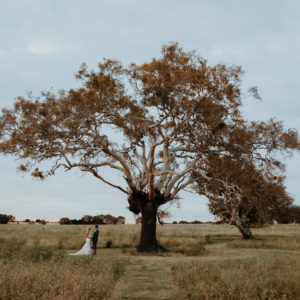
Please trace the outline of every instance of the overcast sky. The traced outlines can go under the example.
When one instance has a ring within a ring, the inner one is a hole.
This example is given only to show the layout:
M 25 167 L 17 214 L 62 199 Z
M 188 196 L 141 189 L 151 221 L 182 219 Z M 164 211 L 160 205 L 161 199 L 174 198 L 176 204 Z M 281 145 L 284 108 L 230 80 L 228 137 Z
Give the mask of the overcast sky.
M 56 90 L 77 87 L 74 75 L 83 61 L 91 68 L 96 68 L 97 64 L 103 57 L 118 59 L 126 65 L 131 62 L 142 63 L 160 55 L 161 46 L 170 41 L 177 41 L 186 50 L 195 50 L 212 64 L 220 62 L 241 65 L 246 72 L 243 83 L 245 87 L 257 85 L 264 102 L 259 102 L 249 99 L 244 107 L 244 114 L 247 119 L 262 120 L 272 117 L 282 120 L 286 126 L 300 130 L 299 110 L 300 80 L 299 72 L 300 66 L 300 0 L 254 0 L 250 1 L 232 0 L 91 0 L 87 1 L 67 0 L 0 0 L 0 108 L 11 107 L 17 96 L 24 96 L 31 91 L 37 96 L 43 90 L 48 90 L 52 87 Z M 57 220 L 61 217 L 79 218 L 85 214 L 94 215 L 104 213 L 126 216 L 127 221 L 132 221 L 132 214 L 126 209 L 127 201 L 122 193 L 114 190 L 88 175 L 82 176 L 79 172 L 61 173 L 42 182 L 16 171 L 18 163 L 12 157 L 0 156 L 0 213 L 14 214 L 18 219 L 27 218 L 44 218 L 48 220 Z M 175 206 L 171 208 L 172 220 L 214 220 L 207 210 L 207 201 L 194 194 L 182 194 L 183 199 L 179 208 Z M 295 199 L 296 204 L 300 205 L 300 188 L 298 174 L 300 166 L 300 155 L 296 154 L 291 158 L 286 158 L 287 166 L 287 186 L 290 193 Z

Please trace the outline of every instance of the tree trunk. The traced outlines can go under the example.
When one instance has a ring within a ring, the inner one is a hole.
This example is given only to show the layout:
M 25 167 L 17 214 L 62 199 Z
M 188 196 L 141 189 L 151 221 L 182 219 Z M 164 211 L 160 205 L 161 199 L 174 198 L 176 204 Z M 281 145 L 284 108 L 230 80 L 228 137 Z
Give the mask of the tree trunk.
M 251 231 L 249 227 L 250 226 L 247 226 L 241 223 L 239 224 L 235 223 L 234 225 L 236 226 L 242 235 L 242 239 L 246 240 L 251 239 L 253 239 L 253 236 Z
M 159 206 L 162 201 L 162 195 L 157 192 L 156 198 L 149 200 L 147 193 L 141 191 L 133 190 L 133 191 L 128 200 L 129 204 L 129 209 L 136 214 L 141 213 L 142 217 L 141 232 L 139 245 L 137 246 L 137 250 L 142 252 L 157 251 L 164 251 L 164 248 L 158 244 L 156 237 L 157 212 Z
M 142 209 L 142 220 L 141 229 L 140 242 L 137 248 L 140 251 L 156 251 L 160 249 L 160 247 L 158 244 L 156 237 L 156 229 L 157 211 L 157 207 L 154 203 L 149 201 L 145 205 Z
M 238 210 L 234 210 L 232 216 L 231 224 L 237 227 L 240 232 L 242 236 L 242 239 L 246 240 L 251 239 L 253 239 L 253 236 L 249 226 L 247 222 L 247 216 L 243 215 L 243 213 L 240 217 L 241 211 L 240 209 L 236 209 Z

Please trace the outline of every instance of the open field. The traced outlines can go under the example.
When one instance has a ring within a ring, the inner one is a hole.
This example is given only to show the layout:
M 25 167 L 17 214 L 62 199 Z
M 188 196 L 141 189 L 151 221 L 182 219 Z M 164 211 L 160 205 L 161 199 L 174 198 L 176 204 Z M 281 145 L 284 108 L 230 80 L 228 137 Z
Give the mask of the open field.
M 238 231 L 233 226 L 206 224 L 182 224 L 158 226 L 158 238 L 161 244 L 167 248 L 169 252 L 155 255 L 151 254 L 137 254 L 134 247 L 138 242 L 140 225 L 108 225 L 100 226 L 100 237 L 97 255 L 92 257 L 70 257 L 65 254 L 74 251 L 82 246 L 87 226 L 73 225 L 8 224 L 0 226 L 0 299 L 300 299 L 300 225 L 275 225 L 253 230 L 256 240 L 250 241 L 241 241 Z M 111 243 L 111 249 L 106 247 Z

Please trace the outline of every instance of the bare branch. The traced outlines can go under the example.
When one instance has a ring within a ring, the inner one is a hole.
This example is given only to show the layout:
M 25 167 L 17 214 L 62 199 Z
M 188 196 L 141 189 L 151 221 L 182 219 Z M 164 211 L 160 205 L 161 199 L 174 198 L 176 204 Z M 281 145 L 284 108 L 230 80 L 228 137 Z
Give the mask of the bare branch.
M 119 186 L 115 185 L 110 182 L 106 180 L 95 171 L 95 170 L 91 168 L 87 168 L 82 170 L 83 171 L 92 173 L 95 177 L 99 179 L 105 183 L 113 187 L 118 189 L 124 193 L 127 194 L 129 194 L 128 191 L 125 190 Z
M 195 182 L 195 180 L 194 179 L 190 179 L 188 180 L 184 183 L 183 183 L 176 188 L 172 193 L 170 197 L 170 199 L 174 199 L 178 193 L 189 185 Z

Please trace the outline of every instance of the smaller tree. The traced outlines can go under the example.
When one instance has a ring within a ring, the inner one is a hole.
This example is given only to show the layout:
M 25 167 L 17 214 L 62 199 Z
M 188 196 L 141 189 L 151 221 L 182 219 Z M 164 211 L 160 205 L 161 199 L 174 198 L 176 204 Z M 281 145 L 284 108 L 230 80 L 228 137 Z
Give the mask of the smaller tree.
M 253 237 L 250 226 L 256 224 L 263 224 L 267 222 L 272 222 L 277 214 L 284 208 L 290 206 L 293 200 L 287 193 L 283 184 L 283 177 L 272 176 L 271 172 L 266 173 L 256 167 L 252 162 L 245 159 L 234 159 L 227 157 L 215 157 L 210 159 L 210 164 L 208 170 L 209 175 L 213 174 L 215 178 L 220 178 L 213 180 L 202 180 L 197 187 L 198 192 L 209 198 L 209 211 L 213 214 L 221 221 L 236 226 L 240 232 L 243 239 L 252 239 Z

